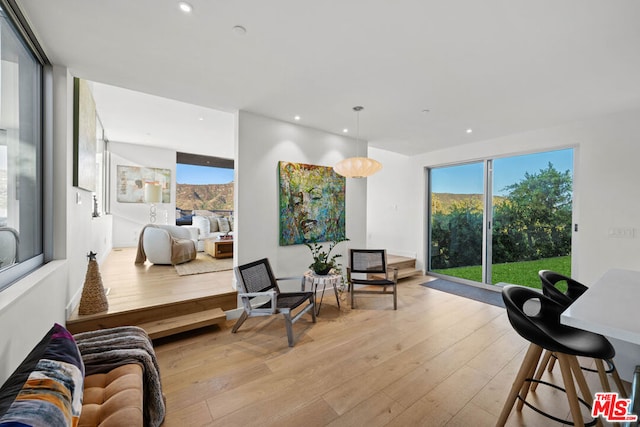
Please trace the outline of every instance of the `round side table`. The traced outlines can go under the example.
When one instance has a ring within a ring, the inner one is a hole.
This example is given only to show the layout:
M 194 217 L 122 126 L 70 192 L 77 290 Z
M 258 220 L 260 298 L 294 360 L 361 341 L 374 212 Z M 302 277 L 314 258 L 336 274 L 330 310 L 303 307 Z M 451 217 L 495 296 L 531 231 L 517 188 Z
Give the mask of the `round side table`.
M 315 297 L 317 298 L 318 287 L 322 285 L 322 292 L 319 304 L 316 302 L 316 315 L 319 315 L 322 302 L 327 285 L 333 286 L 334 293 L 337 301 L 338 308 L 340 308 L 340 303 L 337 286 L 342 281 L 342 275 L 336 274 L 318 275 L 312 271 L 308 271 L 304 274 L 304 278 L 302 282 L 302 290 L 304 291 L 307 285 L 310 284 Z

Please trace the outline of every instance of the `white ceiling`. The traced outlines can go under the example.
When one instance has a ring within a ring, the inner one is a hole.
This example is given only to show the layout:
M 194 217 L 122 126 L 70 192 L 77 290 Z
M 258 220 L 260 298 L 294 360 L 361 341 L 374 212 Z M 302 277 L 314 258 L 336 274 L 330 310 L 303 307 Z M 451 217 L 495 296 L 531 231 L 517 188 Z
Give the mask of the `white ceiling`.
M 113 141 L 150 145 L 175 149 L 182 152 L 209 155 L 230 159 L 234 158 L 235 115 L 230 113 L 117 87 L 93 82 L 91 89 L 107 138 Z
M 301 124 L 337 133 L 356 124 L 352 106 L 363 105 L 365 109 L 360 116 L 360 136 L 372 146 L 409 155 L 633 108 L 640 107 L 640 0 L 377 0 L 190 0 L 194 10 L 189 16 L 180 11 L 175 0 L 18 0 L 51 62 L 66 65 L 75 76 L 201 106 L 232 112 L 240 109 L 291 122 L 297 113 Z M 122 117 L 136 118 L 135 104 L 115 103 Z M 241 37 L 231 29 L 240 24 L 248 31 Z M 154 136 L 155 130 L 139 130 Z M 167 118 L 157 117 L 166 126 Z

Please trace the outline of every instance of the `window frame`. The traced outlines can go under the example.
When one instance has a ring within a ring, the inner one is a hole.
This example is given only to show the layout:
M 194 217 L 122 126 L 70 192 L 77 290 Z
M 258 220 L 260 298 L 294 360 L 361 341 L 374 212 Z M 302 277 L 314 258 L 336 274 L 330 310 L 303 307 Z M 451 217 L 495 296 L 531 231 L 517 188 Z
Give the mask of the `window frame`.
M 53 72 L 51 64 L 18 6 L 15 0 L 0 0 L 0 6 L 24 47 L 32 55 L 40 69 L 40 106 L 39 141 L 35 141 L 40 146 L 40 157 L 36 159 L 38 166 L 36 174 L 40 176 L 36 186 L 39 190 L 40 208 L 36 220 L 41 224 L 41 252 L 26 260 L 15 264 L 0 272 L 0 292 L 6 289 L 23 277 L 53 259 L 53 134 Z

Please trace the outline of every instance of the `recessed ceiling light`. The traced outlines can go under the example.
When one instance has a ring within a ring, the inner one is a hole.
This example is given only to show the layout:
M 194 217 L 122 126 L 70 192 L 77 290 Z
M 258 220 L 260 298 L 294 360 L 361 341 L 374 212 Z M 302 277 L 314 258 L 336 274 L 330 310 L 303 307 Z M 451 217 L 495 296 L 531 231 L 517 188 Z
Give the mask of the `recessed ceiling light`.
M 294 115 L 294 120 L 298 121 L 302 118 L 298 115 L 296 115 L 295 117 Z
M 472 133 L 472 129 L 467 129 L 466 132 L 467 133 L 469 134 Z
M 346 128 L 344 128 L 343 131 L 343 133 L 348 133 L 348 129 Z
M 178 3 L 180 10 L 184 12 L 185 13 L 190 13 L 193 9 L 193 7 L 189 3 L 182 1 Z
M 240 25 L 237 25 L 233 27 L 232 30 L 235 34 L 240 36 L 245 35 L 247 31 L 246 28 Z
M 199 117 L 198 119 L 199 121 L 203 121 L 205 119 L 203 117 Z

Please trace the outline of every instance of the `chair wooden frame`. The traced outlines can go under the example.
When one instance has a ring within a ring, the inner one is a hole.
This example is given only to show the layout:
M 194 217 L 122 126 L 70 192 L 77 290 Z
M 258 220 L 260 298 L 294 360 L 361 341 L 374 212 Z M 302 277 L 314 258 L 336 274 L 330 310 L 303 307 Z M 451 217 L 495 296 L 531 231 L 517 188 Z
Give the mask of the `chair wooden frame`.
M 269 316 L 279 313 L 283 314 L 285 321 L 289 347 L 294 347 L 293 325 L 301 316 L 310 311 L 313 323 L 316 323 L 315 298 L 313 292 L 281 292 L 277 284 L 278 280 L 290 280 L 291 278 L 276 279 L 270 266 L 268 259 L 266 258 L 236 267 L 234 269 L 237 280 L 239 291 L 238 295 L 241 299 L 244 311 L 232 329 L 235 334 L 248 317 Z M 294 315 L 292 311 L 303 305 L 306 301 L 310 302 Z
M 394 310 L 397 310 L 397 291 L 398 269 L 394 267 L 388 267 L 386 250 L 382 249 L 350 249 L 349 254 L 349 265 L 347 268 L 347 281 L 348 287 L 351 297 L 351 309 L 355 307 L 355 293 L 370 294 L 388 294 L 393 295 L 393 304 Z M 359 285 L 371 287 L 382 287 L 382 290 L 366 289 L 356 289 L 354 285 Z M 369 278 L 369 274 L 384 274 L 384 279 L 373 279 Z M 368 275 L 365 279 L 355 278 L 351 277 L 353 273 Z M 362 256 L 374 261 L 373 263 L 368 262 L 362 263 L 361 258 Z M 391 290 L 386 289 L 391 286 Z

